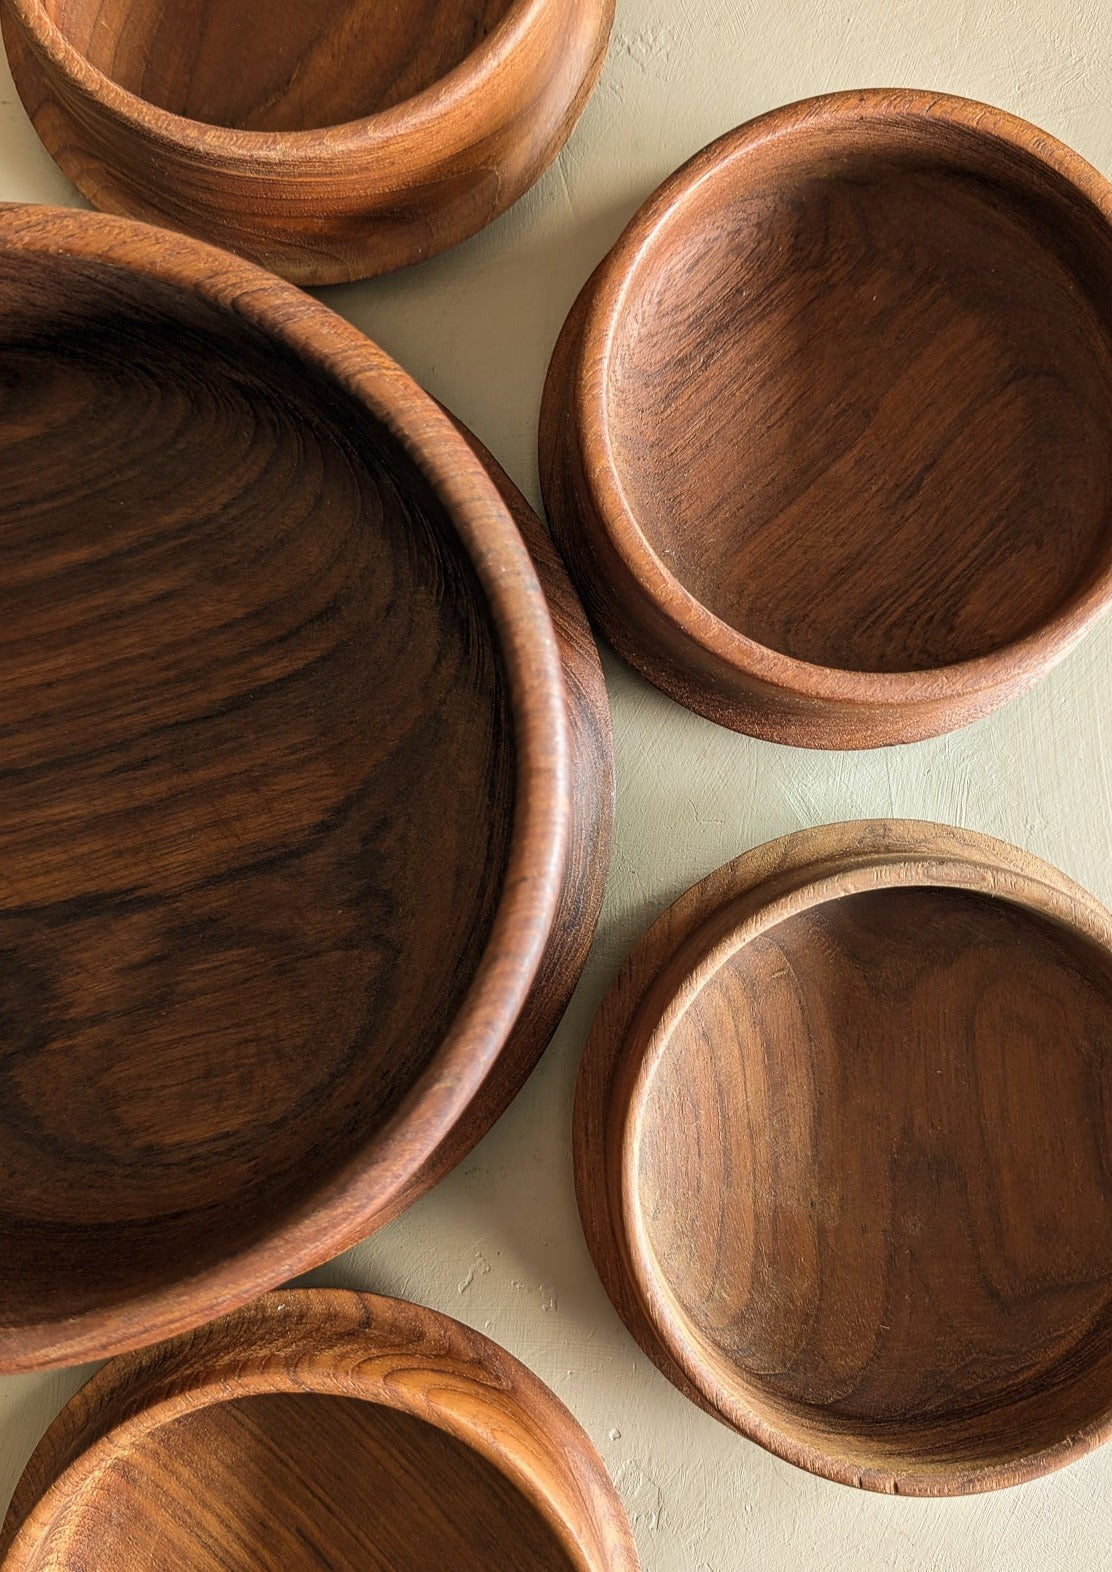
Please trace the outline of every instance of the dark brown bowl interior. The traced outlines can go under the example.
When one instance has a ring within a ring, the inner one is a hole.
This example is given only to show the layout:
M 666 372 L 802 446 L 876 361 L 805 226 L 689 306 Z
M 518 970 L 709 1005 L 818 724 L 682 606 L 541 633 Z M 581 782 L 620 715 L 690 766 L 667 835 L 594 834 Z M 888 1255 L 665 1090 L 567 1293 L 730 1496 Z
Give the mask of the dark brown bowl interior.
M 501 893 L 513 817 L 515 753 L 504 674 L 485 600 L 450 518 L 388 429 L 280 342 L 192 294 L 123 268 L 46 253 L 0 253 L 0 537 L 5 583 L 0 646 L 0 1329 L 101 1310 L 178 1282 L 266 1236 L 365 1147 L 436 1053 L 475 974 Z
M 721 1393 L 844 1479 L 870 1469 L 925 1478 L 1010 1465 L 1104 1420 L 1112 1401 L 1112 988 L 1108 959 L 1077 937 L 1023 908 L 963 890 L 888 888 L 831 900 L 782 921 L 734 952 L 686 1010 L 645 1093 L 636 1192 L 654 1269 Z
M 616 316 L 604 407 L 614 465 L 633 516 L 664 565 L 702 605 L 749 638 L 799 660 L 862 672 L 912 672 L 983 656 L 1034 631 L 1106 568 L 1112 549 L 1112 234 L 1081 196 L 1026 152 L 924 113 L 872 117 L 841 104 L 820 114 L 803 106 L 798 125 L 749 143 L 678 198 L 635 263 Z
M 150 0 L 44 0 L 44 10 L 68 41 L 105 76 L 151 104 L 199 122 L 254 131 L 299 131 L 347 123 L 395 106 L 437 82 L 464 59 L 498 23 L 515 0 L 429 0 L 384 6 L 363 0 L 320 0 L 307 4 L 284 0 L 261 10 L 257 0 L 176 0 L 169 6 Z
M 325 1567 L 335 1572 L 485 1572 L 496 1566 L 519 1572 L 571 1572 L 572 1562 L 543 1517 L 499 1470 L 469 1446 L 421 1419 L 360 1399 L 308 1393 L 261 1395 L 204 1407 L 148 1434 L 108 1469 L 90 1503 L 88 1528 L 72 1513 L 66 1523 L 66 1543 L 75 1550 L 85 1541 L 96 1543 L 100 1566 L 161 1569 L 168 1517 L 174 1524 L 174 1565 L 184 1572 L 304 1572 Z

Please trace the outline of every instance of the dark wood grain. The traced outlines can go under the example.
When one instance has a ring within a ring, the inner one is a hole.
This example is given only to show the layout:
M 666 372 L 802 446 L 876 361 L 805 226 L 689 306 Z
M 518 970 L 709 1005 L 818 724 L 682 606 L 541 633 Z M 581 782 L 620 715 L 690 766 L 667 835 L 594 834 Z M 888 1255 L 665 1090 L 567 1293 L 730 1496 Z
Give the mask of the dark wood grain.
M 614 827 L 615 785 L 612 729 L 606 683 L 590 627 L 560 557 L 539 519 L 515 484 L 477 437 L 452 416 L 455 424 L 497 488 L 526 545 L 543 588 L 560 655 L 568 726 L 571 791 L 566 859 L 555 915 L 533 985 L 505 1044 L 467 1109 L 466 1118 L 448 1132 L 442 1144 L 412 1176 L 405 1190 L 375 1217 L 378 1228 L 443 1177 L 499 1118 L 523 1086 L 557 1029 L 587 960 L 595 935 L 610 866 Z
M 1112 186 L 1064 146 L 1005 113 L 941 95 L 879 91 L 835 95 L 774 112 L 719 140 L 671 178 L 645 205 L 583 291 L 554 356 L 541 420 L 542 471 L 550 520 L 600 625 L 622 653 L 676 699 L 720 722 L 774 740 L 835 748 L 911 740 L 962 724 L 1019 691 L 1068 650 L 1107 602 L 1112 574 L 1112 223 Z
M 372 344 L 302 293 L 207 247 L 124 221 L 41 209 L 0 209 L 0 530 L 6 566 L 0 718 L 0 1370 L 78 1361 L 180 1330 L 332 1255 L 387 1220 L 468 1152 L 517 1090 L 554 1029 L 590 942 L 608 859 L 612 783 L 604 686 L 584 622 L 550 548 L 534 539 L 561 625 L 559 641 L 515 519 L 459 429 Z
M 710 1412 L 791 1461 L 841 1482 L 908 1494 L 938 1495 L 990 1489 L 1040 1474 L 1088 1451 L 1112 1430 L 1112 917 L 1055 869 L 987 837 L 930 825 L 884 821 L 806 831 L 744 855 L 692 889 L 648 932 L 623 969 L 593 1027 L 577 1091 L 575 1145 L 578 1195 L 588 1241 L 608 1291 L 627 1325 L 669 1378 Z
M 437 1313 L 371 1295 L 317 1290 L 274 1294 L 196 1334 L 111 1362 L 71 1401 L 45 1435 L 19 1483 L 0 1537 L 3 1572 L 138 1572 L 173 1567 L 186 1572 L 392 1572 L 474 1572 L 500 1566 L 522 1572 L 637 1572 L 630 1528 L 600 1458 L 572 1416 L 543 1384 L 496 1344 Z
M 511 205 L 541 174 L 564 145 L 602 68 L 613 16 L 613 0 L 428 0 L 384 7 L 368 0 L 280 1 L 261 17 L 255 0 L 178 0 L 170 9 L 154 0 L 3 0 L 3 33 L 15 82 L 37 132 L 65 172 L 96 207 L 174 227 L 216 242 L 301 283 L 325 284 L 385 272 L 431 256 L 474 233 Z

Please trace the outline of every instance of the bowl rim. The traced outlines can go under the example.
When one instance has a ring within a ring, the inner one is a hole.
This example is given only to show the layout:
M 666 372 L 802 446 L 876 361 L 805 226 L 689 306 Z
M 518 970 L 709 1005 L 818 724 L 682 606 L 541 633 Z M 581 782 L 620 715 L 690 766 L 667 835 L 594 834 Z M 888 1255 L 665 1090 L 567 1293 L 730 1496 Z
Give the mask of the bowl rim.
M 0 1548 L 2 1572 L 30 1572 L 58 1514 L 75 1505 L 109 1467 L 159 1430 L 207 1408 L 265 1395 L 330 1396 L 366 1402 L 417 1418 L 481 1456 L 512 1484 L 554 1534 L 576 1572 L 637 1572 L 631 1532 L 604 1464 L 582 1427 L 553 1391 L 519 1360 L 487 1336 L 438 1311 L 390 1297 L 347 1289 L 301 1288 L 267 1294 L 191 1335 L 108 1361 L 68 1400 L 41 1438 L 9 1508 L 7 1548 Z M 592 1508 L 598 1533 L 597 1555 L 584 1549 L 573 1507 Z M 543 1489 L 544 1449 L 554 1456 L 568 1478 L 557 1480 L 563 1491 Z M 419 1367 L 444 1370 L 434 1393 L 411 1377 Z M 394 1370 L 399 1355 L 412 1362 L 403 1381 Z M 506 1408 L 528 1423 L 525 1435 L 507 1419 Z M 19 1500 L 28 1485 L 29 1504 Z
M 867 819 L 795 831 L 744 853 L 694 885 L 657 919 L 630 954 L 591 1028 L 576 1090 L 576 1184 L 587 1240 L 609 1295 L 638 1342 L 674 1384 L 701 1407 L 783 1460 L 839 1484 L 904 1495 L 935 1496 L 982 1492 L 1045 1475 L 1112 1438 L 1112 1395 L 1099 1418 L 1083 1430 L 1005 1461 L 961 1461 L 922 1466 L 898 1459 L 872 1465 L 799 1435 L 771 1400 L 764 1411 L 749 1403 L 744 1384 L 730 1382 L 728 1363 L 714 1357 L 713 1343 L 695 1333 L 666 1273 L 659 1271 L 640 1203 L 638 1139 L 660 1053 L 699 989 L 740 946 L 781 920 L 847 894 L 846 869 L 862 890 L 915 886 L 968 889 L 988 899 L 1002 899 L 1056 925 L 1112 959 L 1112 916 L 1095 897 L 1043 860 L 989 835 L 921 821 Z M 582 1134 L 587 1119 L 593 1120 L 593 1139 Z
M 457 1125 L 505 1044 L 534 980 L 551 931 L 567 859 L 570 815 L 569 730 L 559 652 L 546 601 L 529 554 L 494 483 L 448 415 L 381 349 L 322 303 L 257 266 L 195 239 L 121 217 L 34 205 L 0 204 L 0 252 L 65 256 L 79 264 L 110 267 L 202 299 L 307 362 L 380 424 L 428 484 L 454 527 L 475 572 L 503 669 L 513 723 L 515 795 L 507 865 L 488 940 L 458 1012 L 438 1050 L 371 1138 L 371 1149 L 356 1153 L 320 1187 L 246 1242 L 229 1249 L 220 1262 L 124 1300 L 67 1317 L 0 1327 L 0 1370 L 45 1368 L 113 1354 L 195 1326 L 236 1307 L 266 1289 L 339 1253 L 370 1232 L 387 1206 L 404 1201 L 406 1188 Z
M 60 75 L 114 119 L 136 133 L 206 160 L 238 158 L 259 165 L 346 159 L 392 163 L 399 157 L 398 138 L 426 134 L 434 137 L 442 123 L 496 84 L 512 57 L 520 51 L 541 15 L 555 0 L 513 0 L 494 28 L 441 77 L 400 103 L 372 114 L 319 127 L 285 131 L 252 130 L 199 120 L 164 109 L 129 89 L 95 65 L 73 44 L 48 12 L 44 0 L 2 0 L 36 47 Z
M 1074 150 L 1024 119 L 974 100 L 918 88 L 867 88 L 822 94 L 768 111 L 714 140 L 669 176 L 640 207 L 585 288 L 584 316 L 573 358 L 571 394 L 583 478 L 606 539 L 657 614 L 717 660 L 780 691 L 838 705 L 909 706 L 976 695 L 1001 684 L 1034 677 L 1070 651 L 1112 599 L 1112 552 L 1092 581 L 1075 590 L 1035 629 L 980 656 L 919 670 L 877 671 L 822 665 L 794 657 L 750 637 L 708 609 L 666 565 L 645 534 L 624 487 L 611 440 L 609 377 L 634 280 L 651 258 L 657 240 L 696 192 L 756 150 L 805 130 L 833 133 L 860 120 L 917 126 L 929 120 L 958 128 L 971 138 L 1004 147 L 1057 176 L 1112 229 L 1112 184 Z

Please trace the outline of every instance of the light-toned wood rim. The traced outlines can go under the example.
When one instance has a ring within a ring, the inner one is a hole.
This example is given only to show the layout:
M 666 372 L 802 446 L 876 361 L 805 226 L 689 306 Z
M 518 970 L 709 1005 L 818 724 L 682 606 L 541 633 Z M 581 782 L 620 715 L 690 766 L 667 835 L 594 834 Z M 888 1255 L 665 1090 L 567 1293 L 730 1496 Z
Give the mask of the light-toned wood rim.
M 1070 932 L 1112 959 L 1112 916 L 1093 896 L 1050 865 L 1018 848 L 981 833 L 917 821 L 877 820 L 843 823 L 795 832 L 746 852 L 688 890 L 651 926 L 625 962 L 602 1004 L 588 1038 L 576 1089 L 573 1150 L 578 1204 L 588 1246 L 608 1295 L 631 1334 L 662 1372 L 690 1399 L 775 1455 L 831 1481 L 894 1494 L 937 1496 L 983 1492 L 1047 1474 L 1112 1437 L 1112 1408 L 1097 1424 L 1006 1464 L 863 1470 L 858 1463 L 806 1442 L 753 1409 L 732 1379 L 729 1367 L 695 1332 L 665 1278 L 656 1269 L 637 1194 L 638 1132 L 668 1035 L 692 998 L 737 949 L 790 917 L 852 892 L 910 886 L 963 889 L 1024 908 Z
M 799 129 L 836 131 L 858 115 L 908 126 L 937 120 L 1000 146 L 1054 174 L 1112 225 L 1112 184 L 1072 149 L 1020 118 L 975 101 L 937 92 L 882 88 L 831 93 L 773 110 L 718 138 L 671 175 L 643 205 L 585 287 L 569 395 L 573 439 L 581 446 L 583 478 L 609 542 L 654 609 L 717 658 L 786 693 L 842 704 L 906 706 L 969 695 L 1037 673 L 1069 652 L 1112 598 L 1112 557 L 1094 582 L 1076 593 L 1036 631 L 977 658 L 927 670 L 907 672 L 863 672 L 817 665 L 790 656 L 747 637 L 701 604 L 671 572 L 647 539 L 626 496 L 609 436 L 608 387 L 618 334 L 632 281 L 662 232 L 702 185 L 773 141 L 791 138 Z
M 264 167 L 280 167 L 285 161 L 332 160 L 377 149 L 386 169 L 391 161 L 391 145 L 402 132 L 431 131 L 464 100 L 482 92 L 487 84 L 504 69 L 508 58 L 524 46 L 538 16 L 553 0 L 516 0 L 494 28 L 447 74 L 407 100 L 370 116 L 322 128 L 277 133 L 214 126 L 162 109 L 120 85 L 91 63 L 63 34 L 40 0 L 4 0 L 40 51 L 77 89 L 133 130 L 204 156 L 217 131 L 222 157 L 240 157 Z
M 494 1341 L 437 1312 L 403 1301 L 348 1290 L 306 1289 L 274 1293 L 185 1337 L 112 1360 L 98 1371 L 49 1426 L 17 1487 L 0 1539 L 2 1572 L 29 1570 L 59 1513 L 73 1510 L 83 1493 L 96 1489 L 103 1473 L 158 1429 L 204 1408 L 262 1394 L 317 1394 L 364 1400 L 409 1414 L 453 1436 L 497 1468 L 548 1523 L 577 1572 L 636 1572 L 637 1562 L 628 1522 L 599 1454 L 568 1409 L 542 1381 Z

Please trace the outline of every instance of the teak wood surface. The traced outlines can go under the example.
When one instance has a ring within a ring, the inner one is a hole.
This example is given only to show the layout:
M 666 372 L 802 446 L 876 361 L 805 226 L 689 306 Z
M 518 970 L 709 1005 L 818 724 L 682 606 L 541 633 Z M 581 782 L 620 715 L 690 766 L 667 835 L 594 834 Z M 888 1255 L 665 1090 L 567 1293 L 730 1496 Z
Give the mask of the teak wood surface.
M 0 1568 L 9 1572 L 311 1572 L 491 1572 L 636 1572 L 637 1561 L 628 1522 L 598 1454 L 574 1418 L 545 1385 L 495 1343 L 441 1314 L 396 1300 L 332 1289 L 275 1293 L 184 1338 L 111 1361 L 74 1397 L 47 1432 L 21 1478 L 0 1535 Z
M 14 80 L 36 130 L 65 173 L 95 206 L 206 238 L 302 284 L 325 284 L 381 273 L 430 257 L 474 233 L 515 202 L 552 162 L 570 134 L 603 67 L 615 0 L 425 0 L 385 7 L 368 0 L 277 0 L 262 18 L 253 0 L 35 0 L 3 0 L 0 17 Z
M 588 1242 L 608 1293 L 629 1329 L 670 1380 L 708 1411 L 791 1462 L 841 1482 L 899 1494 L 938 1495 L 986 1490 L 1031 1478 L 1084 1454 L 1112 1431 L 1112 918 L 1095 900 L 1044 862 L 980 834 L 916 822 L 875 821 L 805 830 L 746 854 L 692 888 L 652 927 L 628 960 L 595 1019 L 577 1085 L 574 1145 L 578 1200 Z
M 1112 186 L 1075 153 L 1020 119 L 968 100 L 900 89 L 836 94 L 774 111 L 719 139 L 671 177 L 645 204 L 584 288 L 557 343 L 540 422 L 541 469 L 548 517 L 594 620 L 622 655 L 677 701 L 720 723 L 774 741 L 835 749 L 911 741 L 963 725 L 1023 690 L 1070 649 L 1108 603 L 1112 581 Z
M 520 1087 L 558 1021 L 591 941 L 609 855 L 613 782 L 605 688 L 590 634 L 554 552 L 508 479 L 406 375 L 357 331 L 293 287 L 197 242 L 118 219 L 49 209 L 0 208 L 0 517 L 6 584 L 0 667 L 0 1371 L 79 1362 L 186 1329 L 335 1254 L 385 1222 L 469 1152 Z

